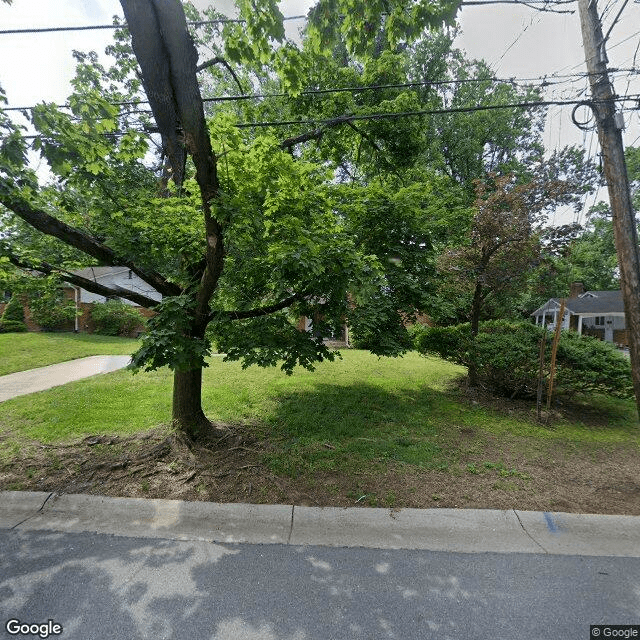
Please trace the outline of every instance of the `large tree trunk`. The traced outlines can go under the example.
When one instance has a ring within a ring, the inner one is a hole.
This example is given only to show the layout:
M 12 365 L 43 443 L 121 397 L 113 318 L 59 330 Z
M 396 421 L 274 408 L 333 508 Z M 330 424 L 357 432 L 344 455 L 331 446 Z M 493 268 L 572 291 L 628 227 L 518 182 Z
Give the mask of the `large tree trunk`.
M 196 439 L 203 436 L 211 427 L 211 423 L 206 417 L 202 409 L 201 403 L 202 367 L 189 370 L 174 372 L 173 399 L 173 407 L 172 412 L 173 424 L 192 439 Z

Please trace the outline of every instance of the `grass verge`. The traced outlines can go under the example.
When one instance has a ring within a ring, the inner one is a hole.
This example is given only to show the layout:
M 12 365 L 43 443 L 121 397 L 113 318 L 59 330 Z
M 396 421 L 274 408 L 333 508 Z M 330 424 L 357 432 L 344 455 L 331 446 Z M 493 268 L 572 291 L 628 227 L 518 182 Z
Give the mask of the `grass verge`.
M 630 513 L 640 509 L 639 465 L 640 429 L 632 403 L 597 397 L 579 399 L 577 404 L 555 407 L 549 427 L 537 424 L 533 406 L 471 393 L 454 383 L 464 370 L 441 360 L 410 354 L 401 359 L 380 359 L 361 351 L 345 351 L 340 362 L 320 364 L 315 372 L 298 371 L 291 377 L 276 369 L 242 369 L 240 365 L 212 358 L 203 381 L 203 406 L 211 420 L 228 426 L 233 437 L 198 451 L 161 445 L 169 432 L 165 425 L 154 448 L 165 456 L 132 466 L 131 461 L 170 416 L 171 372 L 137 373 L 121 371 L 80 381 L 37 394 L 15 398 L 0 405 L 0 464 L 5 464 L 5 487 L 38 489 L 37 479 L 52 474 L 65 484 L 82 475 L 77 459 L 89 461 L 106 455 L 110 464 L 139 471 L 107 473 L 95 487 L 95 473 L 81 490 L 124 495 L 218 500 L 380 506 L 454 506 L 535 508 Z M 34 446 L 47 451 L 47 459 L 33 457 Z M 95 438 L 108 438 L 106 444 L 95 445 Z M 22 472 L 15 466 L 21 459 Z
M 97 355 L 124 355 L 133 353 L 138 347 L 139 341 L 133 339 L 78 333 L 7 333 L 0 335 L 0 375 L 8 374 L 88 356 Z

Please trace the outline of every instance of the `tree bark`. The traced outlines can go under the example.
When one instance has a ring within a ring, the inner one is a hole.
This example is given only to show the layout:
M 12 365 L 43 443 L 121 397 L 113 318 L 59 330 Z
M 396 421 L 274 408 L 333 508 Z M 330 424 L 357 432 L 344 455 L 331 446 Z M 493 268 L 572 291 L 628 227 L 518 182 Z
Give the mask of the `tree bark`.
M 483 287 L 481 283 L 476 283 L 472 304 L 471 311 L 470 326 L 471 324 L 471 347 L 470 360 L 468 368 L 468 372 L 469 384 L 472 386 L 477 386 L 478 382 L 478 377 L 476 365 L 474 359 L 475 355 L 474 354 L 473 344 L 479 332 L 479 321 L 482 303 L 482 291 Z
M 211 423 L 207 418 L 202 408 L 201 394 L 203 366 L 194 362 L 191 369 L 174 370 L 174 375 L 172 409 L 172 424 L 191 439 L 196 440 L 204 437 L 211 431 Z M 197 317 L 192 317 L 189 336 L 195 340 L 204 338 L 207 322 L 199 323 Z
M 202 367 L 192 369 L 184 371 L 175 370 L 174 374 L 172 419 L 174 426 L 194 440 L 203 437 L 210 428 L 211 424 L 204 414 L 201 403 Z
M 482 304 L 482 291 L 483 287 L 481 283 L 476 283 L 472 304 L 470 322 L 472 339 L 475 339 L 479 331 L 479 321 Z
M 595 114 L 611 208 L 616 248 L 620 270 L 620 283 L 624 303 L 632 376 L 638 414 L 640 415 L 640 252 L 634 211 L 631 198 L 621 130 L 622 124 L 616 119 L 615 92 L 608 74 L 605 44 L 596 1 L 579 0 L 578 7 L 580 13 L 584 47 L 593 100 L 590 105 Z

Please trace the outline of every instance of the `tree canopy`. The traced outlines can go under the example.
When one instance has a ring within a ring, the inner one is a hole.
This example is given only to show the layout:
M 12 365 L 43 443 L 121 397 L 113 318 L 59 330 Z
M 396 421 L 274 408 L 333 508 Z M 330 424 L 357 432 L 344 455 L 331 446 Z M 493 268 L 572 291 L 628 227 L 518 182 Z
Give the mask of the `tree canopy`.
M 200 403 L 201 374 L 213 342 L 232 359 L 264 366 L 279 364 L 287 372 L 335 357 L 320 337 L 347 322 L 359 344 L 381 355 L 397 355 L 410 347 L 406 326 L 418 312 L 438 313 L 444 298 L 438 282 L 438 259 L 444 253 L 469 258 L 483 217 L 527 227 L 527 242 L 536 223 L 527 207 L 545 192 L 545 205 L 569 197 L 567 190 L 552 193 L 558 180 L 572 173 L 578 183 L 587 176 L 581 159 L 568 149 L 545 161 L 541 137 L 545 112 L 536 106 L 480 110 L 487 106 L 514 105 L 540 97 L 537 88 L 496 80 L 485 62 L 468 60 L 451 46 L 458 1 L 394 0 L 381 4 L 349 0 L 321 0 L 311 9 L 301 43 L 286 38 L 282 16 L 274 0 L 238 0 L 241 22 L 221 22 L 212 8 L 202 16 L 190 5 L 174 0 L 121 0 L 126 19 L 109 48 L 111 67 L 105 67 L 95 53 L 75 52 L 77 69 L 67 109 L 44 103 L 25 114 L 35 134 L 32 142 L 5 112 L 0 112 L 0 260 L 26 272 L 57 277 L 104 296 L 118 296 L 156 311 L 133 362 L 140 368 L 174 368 L 173 419 L 194 437 L 209 428 Z M 88 265 L 125 265 L 164 296 L 160 303 L 140 293 L 108 288 L 71 272 Z M 493 179 L 504 202 L 529 195 L 511 214 L 477 189 Z M 44 183 L 30 165 L 27 151 L 36 153 L 48 164 L 50 179 Z M 314 332 L 297 331 L 296 318 L 313 317 Z M 209 19 L 191 34 L 186 20 Z

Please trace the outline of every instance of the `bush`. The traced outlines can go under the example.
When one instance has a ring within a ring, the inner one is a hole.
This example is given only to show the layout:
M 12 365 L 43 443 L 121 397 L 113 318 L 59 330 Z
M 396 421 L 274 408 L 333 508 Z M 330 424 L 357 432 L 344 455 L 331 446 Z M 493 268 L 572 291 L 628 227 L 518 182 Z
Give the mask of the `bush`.
M 20 301 L 16 295 L 13 295 L 5 308 L 1 318 L 0 319 L 0 332 L 25 332 L 27 329 L 25 322 L 24 309 Z
M 0 320 L 0 333 L 21 332 L 26 332 L 27 328 L 25 323 L 16 321 L 10 321 Z
M 545 375 L 549 370 L 552 334 L 530 323 L 498 321 L 482 323 L 478 336 L 472 341 L 469 323 L 450 327 L 424 328 L 416 331 L 415 346 L 420 353 L 436 355 L 446 360 L 468 367 L 475 364 L 479 383 L 487 386 L 497 393 L 509 397 L 531 398 L 536 396 L 539 370 L 539 350 L 541 337 L 546 334 L 548 340 L 545 361 Z M 633 397 L 630 361 L 610 344 L 572 332 L 562 331 L 560 337 L 556 360 L 555 393 L 567 395 L 578 392 L 599 392 L 622 398 Z
M 48 330 L 65 329 L 72 323 L 76 315 L 76 311 L 75 304 L 62 298 L 62 296 L 53 296 L 45 295 L 41 297 L 35 296 L 31 298 L 29 303 L 32 320 L 43 329 Z
M 109 336 L 128 335 L 137 327 L 144 324 L 145 319 L 136 309 L 131 306 L 126 304 L 119 300 L 110 300 L 104 303 L 93 303 L 91 310 L 91 317 L 94 323 L 95 329 L 95 333 Z

